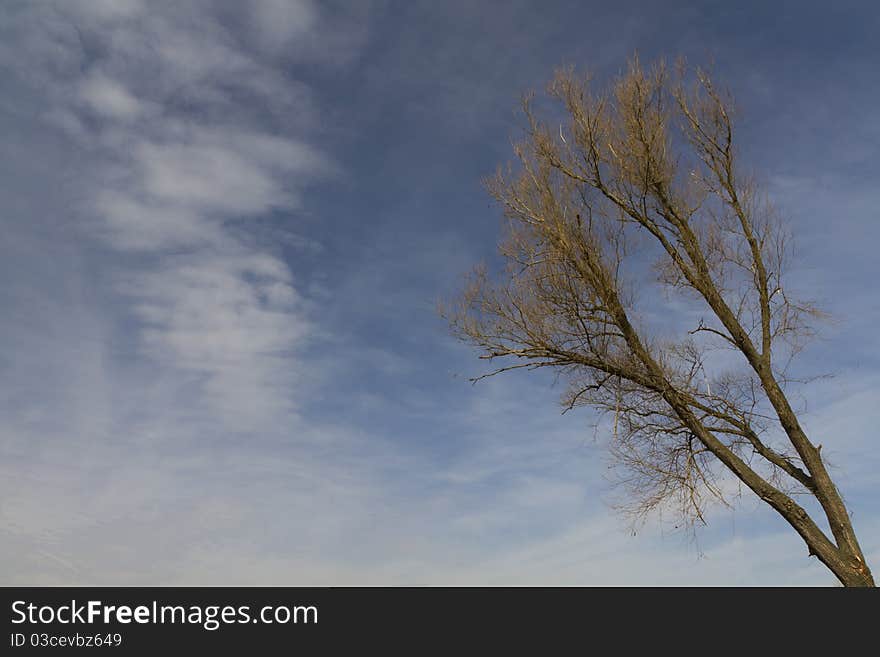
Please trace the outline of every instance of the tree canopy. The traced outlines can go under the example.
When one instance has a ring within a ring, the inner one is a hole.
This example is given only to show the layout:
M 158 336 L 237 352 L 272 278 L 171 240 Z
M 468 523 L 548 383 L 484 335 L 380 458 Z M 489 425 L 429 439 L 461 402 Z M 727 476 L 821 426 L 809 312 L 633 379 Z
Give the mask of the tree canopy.
M 515 146 L 516 162 L 486 182 L 507 220 L 500 251 L 507 268 L 498 276 L 478 267 L 459 297 L 442 309 L 457 336 L 474 345 L 494 367 L 486 376 L 516 369 L 553 368 L 567 380 L 564 407 L 595 407 L 611 418 L 611 447 L 630 493 L 630 509 L 638 514 L 672 506 L 687 522 L 703 522 L 706 503 L 726 499 L 725 477 L 740 483 L 777 511 L 805 541 L 810 555 L 816 556 L 844 585 L 874 585 L 840 492 L 830 477 L 819 446 L 809 439 L 789 398 L 789 366 L 821 312 L 791 295 L 786 284 L 790 234 L 754 180 L 741 168 L 734 138 L 734 106 L 731 96 L 715 86 L 706 72 L 680 64 L 644 67 L 634 58 L 624 73 L 602 90 L 571 68 L 560 70 L 547 87 L 551 107 L 539 113 L 533 95 L 524 99 L 525 138 Z M 657 300 L 660 288 L 672 297 L 684 295 L 693 311 L 674 318 L 678 332 L 659 328 L 644 316 L 645 298 Z M 816 501 L 819 521 L 796 500 L 805 495 Z

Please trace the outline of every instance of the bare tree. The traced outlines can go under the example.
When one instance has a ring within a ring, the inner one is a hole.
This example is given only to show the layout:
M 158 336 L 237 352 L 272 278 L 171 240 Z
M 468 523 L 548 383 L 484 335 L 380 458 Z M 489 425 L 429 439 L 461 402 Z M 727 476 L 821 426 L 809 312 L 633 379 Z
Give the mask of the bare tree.
M 490 193 L 503 207 L 507 222 L 501 253 L 508 266 L 501 280 L 493 283 L 484 267 L 477 269 L 459 298 L 442 310 L 457 335 L 481 349 L 481 358 L 500 363 L 484 377 L 519 368 L 553 368 L 569 382 L 564 407 L 592 406 L 609 415 L 612 452 L 623 469 L 635 513 L 672 507 L 691 523 L 702 521 L 706 503 L 726 497 L 725 477 L 744 485 L 779 513 L 803 539 L 809 549 L 845 586 L 874 586 L 845 504 L 816 445 L 808 438 L 791 403 L 788 366 L 820 312 L 794 300 L 783 283 L 788 253 L 787 232 L 753 182 L 741 172 L 733 142 L 732 101 L 700 70 L 657 64 L 645 70 L 635 58 L 608 90 L 594 94 L 590 80 L 571 69 L 559 71 L 548 87 L 552 119 L 538 119 L 532 96 L 525 99 L 526 138 L 514 148 L 519 163 L 486 182 Z M 644 300 L 653 283 L 672 295 L 684 295 L 694 312 L 675 319 L 694 321 L 677 335 L 646 318 Z M 736 353 L 735 365 L 717 357 L 726 349 Z M 646 253 L 654 255 L 654 269 L 645 271 Z

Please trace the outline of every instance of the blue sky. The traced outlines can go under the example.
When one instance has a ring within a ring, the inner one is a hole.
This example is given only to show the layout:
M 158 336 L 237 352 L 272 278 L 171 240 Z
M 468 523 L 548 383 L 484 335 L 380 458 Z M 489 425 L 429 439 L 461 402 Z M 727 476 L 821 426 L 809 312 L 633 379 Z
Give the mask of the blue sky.
M 832 461 L 870 563 L 880 564 L 880 457 L 877 452 L 880 304 L 876 293 L 878 226 L 878 11 L 862 3 L 388 2 L 72 0 L 68 2 L 4 2 L 0 14 L 0 222 L 0 419 L 0 584 L 820 584 L 834 582 L 782 521 L 745 493 L 735 509 L 714 508 L 695 539 L 654 518 L 634 534 L 614 510 L 601 429 L 588 412 L 561 415 L 552 378 L 528 375 L 499 376 L 472 387 L 466 379 L 484 371 L 472 352 L 452 339 L 434 309 L 476 261 L 493 258 L 500 219 L 479 181 L 510 157 L 520 93 L 542 87 L 557 65 L 573 63 L 607 80 L 636 49 L 644 60 L 683 55 L 698 63 L 710 62 L 738 99 L 742 153 L 799 237 L 793 282 L 835 315 L 801 359 L 801 372 L 835 374 L 803 391 L 804 423 Z

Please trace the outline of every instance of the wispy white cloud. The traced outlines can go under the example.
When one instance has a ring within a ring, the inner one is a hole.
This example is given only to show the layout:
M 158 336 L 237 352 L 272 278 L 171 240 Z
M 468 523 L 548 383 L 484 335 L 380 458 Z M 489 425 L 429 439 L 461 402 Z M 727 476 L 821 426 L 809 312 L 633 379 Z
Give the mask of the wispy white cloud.
M 295 407 L 290 386 L 299 376 L 293 353 L 307 332 L 308 321 L 287 264 L 264 245 L 241 242 L 227 224 L 271 212 L 296 210 L 303 186 L 333 171 L 328 157 L 298 137 L 309 117 L 289 116 L 281 128 L 270 131 L 248 119 L 249 105 L 288 107 L 292 85 L 270 62 L 261 62 L 238 45 L 206 3 L 191 13 L 174 5 L 75 3 L 33 10 L 49 20 L 45 29 L 28 31 L 26 47 L 52 54 L 49 63 L 35 65 L 34 76 L 47 80 L 52 117 L 92 151 L 96 172 L 81 193 L 87 221 L 94 234 L 116 249 L 154 258 L 119 268 L 112 275 L 124 281 L 124 292 L 132 306 L 141 353 L 161 363 L 167 371 L 178 370 L 203 392 L 197 399 L 227 419 L 231 408 L 247 408 L 241 416 L 252 422 Z M 285 4 L 259 3 L 254 6 L 254 23 L 272 39 L 320 28 L 317 10 L 307 3 Z M 80 70 L 58 77 L 50 64 L 66 50 L 67 58 L 80 61 Z M 51 49 L 46 45 L 56 33 L 77 34 Z M 59 92 L 67 86 L 79 90 L 70 100 Z M 18 19 L 32 27 L 33 15 L 25 11 Z M 101 54 L 92 54 L 89 44 L 101 43 Z M 209 115 L 206 121 L 197 120 L 201 110 Z M 224 111 L 212 117 L 215 105 Z
M 82 552 L 109 526 L 133 526 L 135 516 L 170 536 L 174 531 L 163 516 L 212 472 L 203 468 L 209 457 L 195 457 L 195 484 L 180 468 L 216 441 L 224 445 L 233 434 L 273 441 L 296 433 L 299 396 L 310 375 L 299 354 L 314 325 L 289 265 L 270 241 L 243 238 L 242 224 L 274 213 L 294 217 L 305 187 L 336 172 L 330 157 L 308 141 L 315 108 L 310 89 L 270 59 L 252 52 L 227 29 L 212 3 L 73 2 L 22 6 L 10 10 L 0 60 L 41 107 L 42 127 L 24 123 L 30 130 L 61 128 L 79 159 L 75 189 L 57 189 L 45 200 L 55 214 L 44 221 L 83 241 L 62 248 L 71 257 L 54 259 L 52 270 L 85 288 L 107 278 L 83 297 L 62 293 L 54 304 L 47 299 L 48 283 L 15 297 L 22 324 L 3 323 L 8 346 L 23 349 L 21 356 L 4 348 L 5 376 L 17 378 L 15 397 L 1 403 L 8 423 L 0 437 L 5 463 L 0 510 L 4 535 L 3 582 L 17 572 L 33 583 L 55 568 L 65 581 L 94 581 L 98 568 Z M 305 3 L 255 3 L 248 18 L 278 54 L 299 34 L 334 32 L 315 6 Z M 179 528 L 199 526 L 210 534 L 239 526 L 235 500 L 225 495 L 216 504 L 204 490 L 195 506 L 182 512 Z M 39 250 L 60 250 L 58 229 L 41 236 L 40 227 L 21 222 L 15 228 Z M 110 544 L 124 580 L 136 576 L 134 553 L 142 549 L 127 540 Z M 237 473 L 247 481 L 258 476 L 253 459 Z M 315 461 L 307 451 L 296 454 L 295 462 Z M 34 277 L 30 270 L 19 270 L 23 281 Z M 160 559 L 173 556 L 154 544 Z M 131 454 L 146 456 L 139 465 Z M 261 112 L 273 120 L 256 120 Z
M 292 2 L 285 0 L 259 0 L 253 4 L 251 17 L 253 25 L 261 36 L 264 44 L 272 50 L 277 50 L 289 45 L 292 40 L 305 34 L 316 26 L 318 19 L 316 6 L 309 0 L 296 0 Z
M 84 80 L 80 87 L 80 95 L 84 102 L 92 109 L 103 117 L 122 120 L 127 120 L 138 117 L 144 110 L 143 104 L 128 92 L 124 86 L 115 81 L 101 75 L 97 75 Z

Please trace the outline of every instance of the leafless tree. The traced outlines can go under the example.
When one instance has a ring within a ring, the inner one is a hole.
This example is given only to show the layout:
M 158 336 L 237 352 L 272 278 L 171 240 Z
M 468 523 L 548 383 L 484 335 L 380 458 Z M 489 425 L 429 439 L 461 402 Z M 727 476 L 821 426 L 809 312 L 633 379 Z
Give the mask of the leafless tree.
M 858 542 L 849 513 L 817 446 L 808 438 L 791 403 L 788 367 L 819 311 L 792 298 L 783 281 L 789 252 L 786 230 L 752 181 L 741 170 L 733 140 L 732 98 L 714 86 L 704 71 L 659 63 L 646 69 L 635 58 L 607 90 L 595 93 L 590 80 L 571 69 L 560 70 L 549 85 L 546 118 L 539 118 L 533 96 L 525 98 L 526 136 L 515 148 L 518 163 L 486 182 L 490 193 L 502 205 L 507 222 L 501 253 L 508 266 L 499 281 L 492 280 L 484 267 L 476 270 L 460 296 L 442 309 L 457 336 L 480 348 L 482 358 L 499 364 L 484 377 L 519 368 L 553 368 L 569 382 L 564 407 L 592 406 L 608 415 L 613 453 L 623 470 L 635 513 L 672 508 L 690 523 L 702 521 L 706 503 L 726 497 L 725 477 L 746 487 L 780 514 L 802 538 L 809 549 L 845 586 L 873 586 L 873 579 Z M 643 299 L 661 289 L 672 298 L 684 297 L 695 314 L 685 313 L 672 324 L 694 321 L 677 334 L 652 322 Z M 717 356 L 732 349 L 738 365 Z M 654 257 L 654 269 L 646 269 L 647 253 Z

